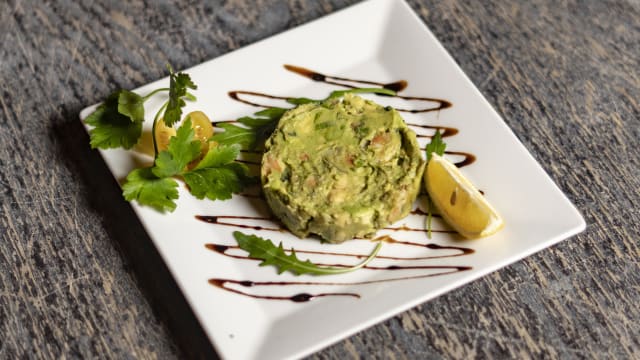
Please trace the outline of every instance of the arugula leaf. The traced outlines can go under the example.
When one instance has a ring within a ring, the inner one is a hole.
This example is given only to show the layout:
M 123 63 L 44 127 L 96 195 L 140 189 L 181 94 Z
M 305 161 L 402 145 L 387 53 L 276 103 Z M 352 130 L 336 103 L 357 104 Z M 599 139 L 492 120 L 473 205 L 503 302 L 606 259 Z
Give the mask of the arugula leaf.
M 256 133 L 252 128 L 242 127 L 227 123 L 221 123 L 217 125 L 225 131 L 216 133 L 209 139 L 223 145 L 229 145 L 236 144 L 240 145 L 244 149 L 250 149 L 256 141 Z
M 247 116 L 237 119 L 237 122 L 245 126 L 244 127 L 226 123 L 218 124 L 218 126 L 226 131 L 214 135 L 211 140 L 219 143 L 228 145 L 233 144 L 240 144 L 243 149 L 254 149 L 258 147 L 273 133 L 278 122 L 282 116 L 288 109 L 276 107 L 271 107 L 255 113 L 256 117 L 249 117 Z
M 241 191 L 248 177 L 248 169 L 246 165 L 234 161 L 239 154 L 240 148 L 238 145 L 220 145 L 210 149 L 205 156 L 194 169 L 181 174 L 189 188 L 192 195 L 199 199 L 207 198 L 211 200 L 221 200 L 230 199 L 233 193 Z
M 425 147 L 427 162 L 431 159 L 432 154 L 435 153 L 441 156 L 443 156 L 446 148 L 446 144 L 442 140 L 441 135 L 439 129 L 438 129 L 435 134 L 431 139 L 430 143 Z
M 319 101 L 317 100 L 311 99 L 309 98 L 302 97 L 298 98 L 290 98 L 285 101 L 296 106 L 299 105 L 301 105 L 311 103 L 315 103 Z
M 191 121 L 188 117 L 178 129 L 175 136 L 171 137 L 169 143 L 167 150 L 161 151 L 158 155 L 155 161 L 155 165 L 152 170 L 153 174 L 159 177 L 167 177 L 179 174 L 192 161 L 199 157 L 201 149 L 201 142 L 194 139 L 194 131 L 191 127 Z
M 248 252 L 251 258 L 262 260 L 259 266 L 265 266 L 272 265 L 276 267 L 279 274 L 288 271 L 296 275 L 308 274 L 319 275 L 332 275 L 346 273 L 362 268 L 370 262 L 377 254 L 382 246 L 380 241 L 370 255 L 361 263 L 351 267 L 327 267 L 314 264 L 308 260 L 302 261 L 297 257 L 294 249 L 291 249 L 291 254 L 287 255 L 281 243 L 276 247 L 271 240 L 252 235 L 247 235 L 235 230 L 233 234 L 240 248 Z
M 170 80 L 169 101 L 164 114 L 164 121 L 167 126 L 172 126 L 179 121 L 180 121 L 182 113 L 182 109 L 186 104 L 183 97 L 193 96 L 187 93 L 187 89 L 197 90 L 196 84 L 192 81 L 189 75 L 185 73 L 179 73 L 175 74 L 169 65 L 170 75 Z
M 257 112 L 256 111 L 255 115 L 272 120 L 279 120 L 285 112 L 289 110 L 290 109 L 275 107 L 271 107 Z M 259 125 L 264 125 L 263 123 Z
M 89 131 L 91 147 L 105 149 L 122 147 L 128 149 L 132 147 L 136 144 L 142 132 L 142 121 L 135 121 L 140 114 L 135 110 L 126 112 L 124 114 L 119 111 L 120 105 L 120 98 L 127 99 L 132 98 L 129 94 L 134 94 L 124 90 L 117 90 L 108 96 L 104 103 L 98 106 L 96 110 L 85 119 L 85 122 L 94 127 Z M 123 109 L 132 110 L 123 105 Z
M 173 178 L 160 178 L 153 174 L 152 168 L 138 168 L 129 173 L 123 186 L 123 193 L 124 197 L 127 201 L 131 201 L 135 200 L 144 205 L 150 206 L 162 212 L 175 210 L 176 206 L 175 200 L 178 198 L 177 183 Z

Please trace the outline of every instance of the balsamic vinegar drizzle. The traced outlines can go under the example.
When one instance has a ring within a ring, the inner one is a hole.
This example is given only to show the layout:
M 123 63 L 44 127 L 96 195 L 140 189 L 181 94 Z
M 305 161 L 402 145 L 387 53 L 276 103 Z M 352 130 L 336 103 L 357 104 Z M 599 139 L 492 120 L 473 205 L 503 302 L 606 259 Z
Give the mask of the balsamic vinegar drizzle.
M 257 103 L 244 99 L 240 96 L 241 94 L 246 95 L 251 95 L 264 98 L 286 100 L 290 98 L 290 97 L 271 95 L 263 93 L 256 92 L 250 91 L 237 90 L 235 91 L 229 91 L 228 94 L 231 98 L 235 100 L 246 104 L 255 106 L 260 107 L 264 107 L 266 108 L 271 106 Z
M 451 274 L 471 270 L 471 266 L 441 265 L 402 265 L 376 266 L 368 264 L 363 269 L 380 271 L 425 270 L 443 270 L 439 272 L 416 275 L 393 277 L 366 281 L 344 282 L 302 281 L 261 281 L 213 278 L 208 281 L 212 286 L 241 295 L 259 299 L 276 300 L 283 300 L 295 302 L 307 302 L 320 297 L 336 296 L 360 298 L 360 294 L 348 292 L 330 292 L 313 294 L 304 292 L 288 296 L 264 295 L 251 293 L 243 289 L 256 287 L 291 286 L 360 286 L 387 282 L 426 278 Z M 401 257 L 378 255 L 377 259 L 405 261 L 419 261 L 466 256 L 475 253 L 473 249 L 464 247 L 439 245 L 435 243 L 423 243 L 399 240 L 387 235 L 374 239 L 398 246 L 420 247 L 432 250 L 434 254 L 416 257 Z M 315 81 L 347 88 L 354 88 L 371 85 L 399 92 L 409 86 L 406 80 L 384 83 L 368 80 L 360 80 L 328 75 L 294 65 L 284 65 L 284 69 Z M 287 231 L 276 218 L 266 217 L 220 215 L 215 216 L 203 215 L 195 215 L 196 219 L 207 223 L 252 230 L 282 232 Z M 286 101 L 292 97 L 242 90 L 234 90 L 227 93 L 233 100 L 253 106 L 267 108 L 272 106 L 261 102 L 266 99 Z M 395 97 L 409 101 L 435 103 L 435 106 L 413 109 L 396 108 L 397 111 L 415 113 L 439 112 L 452 106 L 451 102 L 439 98 L 397 95 Z M 232 251 L 241 249 L 236 245 L 229 245 L 210 243 L 205 245 L 206 248 L 220 255 L 243 260 L 258 260 L 245 255 L 239 255 Z M 457 128 L 435 125 L 408 123 L 411 127 L 440 131 L 443 137 L 455 136 L 459 132 Z M 358 258 L 365 258 L 369 255 L 360 254 L 296 249 L 296 253 Z M 460 156 L 464 158 L 454 164 L 460 168 L 474 163 L 477 158 L 471 153 L 456 151 L 446 151 L 447 154 Z M 401 231 L 426 232 L 425 228 L 412 228 L 403 225 L 399 227 L 388 227 L 384 230 L 397 232 Z M 410 214 L 423 216 L 428 214 L 417 207 Z M 260 160 L 241 160 L 248 165 L 260 165 Z M 260 194 L 243 193 L 242 196 L 263 199 Z M 260 156 L 262 151 L 242 150 L 247 154 Z M 324 266 L 349 267 L 344 264 L 318 264 Z M 417 133 L 418 138 L 430 138 L 434 135 Z M 431 232 L 456 233 L 450 230 L 432 230 Z M 213 126 L 219 123 L 234 122 L 234 120 L 216 121 Z M 244 220 L 243 223 L 237 223 L 232 220 Z M 432 217 L 440 217 L 435 213 Z
M 275 227 L 271 227 L 256 225 L 239 224 L 231 222 L 225 222 L 225 220 L 235 219 L 252 220 L 277 221 L 273 218 L 260 217 L 240 216 L 221 215 L 217 216 L 195 215 L 196 219 L 212 224 L 216 224 L 226 226 L 248 229 L 259 231 L 263 230 L 270 231 L 284 232 L 287 230 L 281 226 Z
M 360 298 L 360 295 L 355 293 L 321 293 L 317 294 L 301 293 L 289 296 L 257 295 L 242 291 L 226 286 L 227 283 L 238 284 L 245 287 L 262 286 L 279 286 L 302 285 L 325 285 L 328 283 L 308 282 L 298 282 L 264 281 L 260 282 L 254 281 L 213 278 L 209 280 L 210 284 L 224 290 L 238 294 L 254 298 L 272 300 L 289 300 L 295 302 L 306 302 L 319 297 L 334 296 L 348 296 L 358 298 Z
M 458 168 L 466 166 L 471 164 L 476 161 L 476 156 L 470 153 L 465 152 L 453 151 L 445 151 L 445 154 L 456 155 L 460 155 L 464 157 L 464 160 L 460 161 L 454 163 Z
M 365 80 L 359 80 L 325 75 L 305 68 L 291 65 L 284 65 L 285 69 L 306 77 L 314 81 L 350 88 L 356 88 L 360 86 L 349 84 L 349 82 L 360 84 L 381 86 L 381 87 L 398 92 L 403 91 L 409 83 L 405 80 L 389 83 L 383 83 Z M 433 102 L 439 104 L 435 107 L 409 110 L 396 108 L 397 111 L 416 113 L 428 112 L 433 111 L 437 111 L 451 107 L 452 105 L 449 101 L 441 99 L 426 97 L 406 96 L 396 95 L 396 97 L 407 100 L 411 100 Z
M 346 78 L 326 75 L 301 67 L 285 64 L 284 68 L 290 71 L 311 79 L 314 81 L 323 82 L 330 84 L 352 88 L 358 87 L 344 82 L 350 82 L 358 84 L 375 85 L 397 92 L 404 90 L 408 84 L 406 80 L 402 80 L 390 83 L 383 83 L 366 80 L 357 80 Z

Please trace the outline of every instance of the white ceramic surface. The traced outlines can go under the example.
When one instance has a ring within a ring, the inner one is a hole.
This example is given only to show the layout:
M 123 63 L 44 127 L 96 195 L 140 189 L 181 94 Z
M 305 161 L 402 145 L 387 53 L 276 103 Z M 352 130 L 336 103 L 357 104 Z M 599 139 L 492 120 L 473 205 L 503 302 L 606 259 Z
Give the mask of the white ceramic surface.
M 339 87 L 311 80 L 284 69 L 283 64 L 297 65 L 329 75 L 386 82 L 408 80 L 408 86 L 400 95 L 425 96 L 449 100 L 454 106 L 440 111 L 403 115 L 408 123 L 454 127 L 460 132 L 446 139 L 448 150 L 473 153 L 478 160 L 461 170 L 481 189 L 506 220 L 506 227 L 493 237 L 468 242 L 450 233 L 434 232 L 430 241 L 422 231 L 380 231 L 399 240 L 471 248 L 476 252 L 464 256 L 418 260 L 374 259 L 373 266 L 468 266 L 472 269 L 439 276 L 357 285 L 262 287 L 235 287 L 251 293 L 289 296 L 300 293 L 346 292 L 359 294 L 360 298 L 346 296 L 320 297 L 308 302 L 256 299 L 220 289 L 209 284 L 210 278 L 262 281 L 312 281 L 348 283 L 440 273 L 444 269 L 382 270 L 361 270 L 350 274 L 328 277 L 277 275 L 273 267 L 258 267 L 256 261 L 230 258 L 204 248 L 207 243 L 234 245 L 233 230 L 258 234 L 297 249 L 368 254 L 375 244 L 365 240 L 355 240 L 339 245 L 324 245 L 313 239 L 300 240 L 285 232 L 244 229 L 198 221 L 194 215 L 232 215 L 269 217 L 263 200 L 239 196 L 224 202 L 198 201 L 181 188 L 177 211 L 165 215 L 133 203 L 134 209 L 168 266 L 208 336 L 221 356 L 228 359 L 276 359 L 301 357 L 414 306 L 534 253 L 583 230 L 586 224 L 575 208 L 545 173 L 422 22 L 403 1 L 372 0 L 354 6 L 186 70 L 198 85 L 198 102 L 188 104 L 187 110 L 203 110 L 215 121 L 232 119 L 251 114 L 261 109 L 232 100 L 226 93 L 231 90 L 247 90 L 286 96 L 321 98 Z M 101 152 L 114 177 L 122 179 L 142 157 L 122 149 Z M 411 257 L 460 254 L 458 250 L 435 250 L 422 247 L 385 244 L 380 252 L 382 256 Z M 372 96 L 375 101 L 400 107 L 415 108 L 436 105 Z M 413 214 L 391 227 L 424 228 L 425 215 Z M 360 259 L 335 256 L 308 256 L 313 260 L 328 263 L 356 263 Z M 159 97 L 146 104 L 148 124 L 163 100 Z M 141 94 L 169 83 L 166 78 L 135 90 Z M 278 226 L 271 221 L 229 220 L 251 225 Z M 434 229 L 447 230 L 446 225 L 434 218 Z M 413 126 L 419 134 L 430 135 L 433 130 Z M 89 107 L 80 114 L 83 120 L 94 107 Z M 429 140 L 424 137 L 420 139 L 422 146 Z M 453 161 L 461 158 L 450 154 Z

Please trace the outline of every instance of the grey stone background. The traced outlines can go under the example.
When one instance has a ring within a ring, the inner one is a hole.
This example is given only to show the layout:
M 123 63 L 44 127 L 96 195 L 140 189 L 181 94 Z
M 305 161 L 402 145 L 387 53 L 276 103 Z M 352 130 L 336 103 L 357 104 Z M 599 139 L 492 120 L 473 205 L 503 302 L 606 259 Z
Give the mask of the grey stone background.
M 355 1 L 328 0 L 230 1 L 71 1 L 1 0 L 0 6 L 0 358 L 153 358 L 216 357 L 130 208 L 120 200 L 118 187 L 98 155 L 88 149 L 88 138 L 77 119 L 79 110 L 99 101 L 116 87 L 133 88 L 164 76 L 164 63 L 186 68 L 345 7 Z M 373 358 L 388 359 L 445 358 L 640 358 L 640 249 L 640 3 L 634 0 L 546 0 L 516 1 L 413 0 L 409 2 L 531 152 L 585 216 L 588 226 L 584 233 L 371 328 L 310 356 L 314 359 Z

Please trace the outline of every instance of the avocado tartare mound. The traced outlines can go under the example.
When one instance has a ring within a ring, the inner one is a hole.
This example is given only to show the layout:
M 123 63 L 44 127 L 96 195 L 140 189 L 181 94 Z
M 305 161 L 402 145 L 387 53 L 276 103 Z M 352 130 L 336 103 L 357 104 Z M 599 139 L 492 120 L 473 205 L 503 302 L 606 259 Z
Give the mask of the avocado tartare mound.
M 300 237 L 316 234 L 326 241 L 336 243 L 357 237 L 370 237 L 378 230 L 408 215 L 417 196 L 425 163 L 421 156 L 415 133 L 409 129 L 397 111 L 390 107 L 384 107 L 347 92 L 342 99 L 331 99 L 321 103 L 304 104 L 286 112 L 266 144 L 266 151 L 262 160 L 261 177 L 265 196 L 270 207 L 292 233 Z

